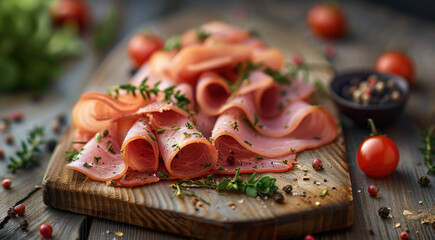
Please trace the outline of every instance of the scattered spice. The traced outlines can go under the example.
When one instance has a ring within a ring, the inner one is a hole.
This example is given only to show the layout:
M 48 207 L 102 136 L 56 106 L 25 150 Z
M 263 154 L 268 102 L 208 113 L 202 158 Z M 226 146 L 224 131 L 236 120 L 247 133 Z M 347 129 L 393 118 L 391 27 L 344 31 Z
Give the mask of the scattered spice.
M 430 180 L 428 176 L 424 175 L 425 176 L 421 176 L 418 181 L 418 183 L 422 186 L 428 186 L 430 182 Z
M 380 217 L 385 219 L 388 218 L 389 214 L 390 214 L 390 210 L 386 207 L 381 207 L 380 209 L 379 207 L 378 213 Z
M 328 192 L 328 188 L 326 186 L 322 191 L 321 195 L 319 196 L 324 197 L 325 197 Z
M 52 227 L 50 225 L 46 224 L 42 224 L 40 227 L 40 233 L 43 237 L 48 238 L 50 238 L 52 234 Z
M 12 112 L 11 111 L 10 118 L 13 122 L 21 122 L 23 119 L 23 113 L 21 112 L 22 111 L 16 110 Z
M 14 209 L 19 216 L 21 216 L 25 214 L 25 206 L 24 204 L 20 204 L 16 206 L 15 205 Z
M 9 120 L 7 119 L 1 119 L 0 122 L 0 132 L 4 132 L 3 133 L 8 131 L 9 129 Z
M 239 128 L 238 122 L 236 121 L 229 121 L 229 123 L 235 130 L 239 131 L 238 126 Z
M 396 223 L 394 226 L 394 228 L 398 228 L 402 225 L 400 223 Z
M 374 231 L 371 229 L 370 228 L 369 233 L 370 235 L 374 235 Z
M 7 134 L 5 137 L 5 141 L 8 145 L 12 145 L 14 143 L 14 139 L 12 135 L 11 134 Z
M 374 185 L 371 185 L 370 187 L 369 185 L 368 192 L 371 197 L 374 197 L 378 199 L 380 198 L 379 190 L 378 186 Z
M 285 193 L 290 194 L 291 193 L 293 189 L 291 185 L 287 185 L 282 188 Z
M 27 229 L 29 225 L 28 221 L 25 219 L 24 219 L 20 221 L 20 229 L 24 231 L 27 230 Z
M 57 121 L 56 121 L 52 124 L 51 128 L 54 133 L 60 133 L 62 128 L 61 124 Z
M 310 179 L 308 176 L 304 176 L 303 179 L 304 180 L 306 181 Z
M 273 196 L 274 201 L 277 203 L 282 204 L 284 202 L 284 198 L 283 194 L 277 191 Z
M 2 182 L 2 187 L 5 189 L 9 189 L 11 185 L 12 182 L 11 179 L 4 179 Z
M 408 216 L 414 214 L 408 210 L 404 210 L 403 213 L 404 216 Z
M 53 153 L 55 148 L 57 144 L 57 140 L 55 139 L 51 139 L 47 141 L 46 144 L 46 149 L 49 153 Z
M 318 201 L 316 201 L 315 204 L 316 206 L 320 206 L 320 202 Z
M 409 231 L 410 230 L 405 230 L 407 231 L 403 231 L 400 235 L 400 239 L 403 240 L 408 240 L 410 236 Z
M 319 159 L 317 158 L 313 160 L 312 163 L 313 168 L 317 171 L 323 170 L 324 169 L 322 161 Z
M 124 235 L 124 233 L 119 231 L 113 233 L 115 234 L 115 235 L 119 237 L 123 237 Z
M 8 211 L 8 216 L 11 218 L 15 218 L 17 214 L 16 210 L 13 208 L 9 208 Z

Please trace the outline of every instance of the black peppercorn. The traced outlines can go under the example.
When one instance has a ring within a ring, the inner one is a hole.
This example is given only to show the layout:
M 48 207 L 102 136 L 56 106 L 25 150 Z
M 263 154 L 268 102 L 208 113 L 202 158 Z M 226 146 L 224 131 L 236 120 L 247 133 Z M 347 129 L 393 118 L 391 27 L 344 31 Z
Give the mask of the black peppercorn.
M 14 143 L 14 139 L 12 135 L 8 134 L 5 136 L 5 142 L 10 145 L 12 145 Z
M 46 148 L 49 153 L 53 153 L 54 150 L 57 144 L 57 140 L 53 139 L 51 139 L 47 141 L 46 144 Z
M 381 217 L 385 219 L 386 218 L 389 216 L 390 210 L 386 207 L 381 207 L 378 211 L 378 212 L 380 216 Z
M 430 181 L 429 177 L 424 175 L 425 176 L 421 176 L 418 181 L 418 183 L 422 186 L 428 186 Z
M 20 221 L 20 227 L 23 231 L 27 229 L 29 224 L 27 220 L 24 219 Z
M 287 185 L 282 188 L 284 192 L 289 194 L 290 193 L 292 192 L 292 186 L 291 185 Z
M 138 69 L 134 68 L 133 68 L 131 69 L 130 70 L 130 77 L 132 77 L 137 73 Z
M 274 199 L 276 203 L 283 203 L 284 199 L 284 197 L 282 193 L 278 192 L 277 192 L 273 195 L 273 199 Z
M 233 156 L 228 156 L 226 160 L 226 162 L 230 165 L 234 165 L 235 163 L 235 157 Z
M 57 120 L 63 127 L 66 123 L 66 117 L 64 113 L 60 113 L 57 117 Z
M 8 215 L 11 219 L 12 218 L 16 217 L 17 213 L 15 209 L 13 208 L 9 208 L 8 211 Z

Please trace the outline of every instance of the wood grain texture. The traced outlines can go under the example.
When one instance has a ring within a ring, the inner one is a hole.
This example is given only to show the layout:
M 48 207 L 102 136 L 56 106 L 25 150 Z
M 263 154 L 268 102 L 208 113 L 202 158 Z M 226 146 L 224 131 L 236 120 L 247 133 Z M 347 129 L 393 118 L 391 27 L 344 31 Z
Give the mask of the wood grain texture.
M 294 170 L 281 174 L 266 174 L 277 178 L 277 184 L 280 188 L 290 183 L 295 186 L 294 190 L 299 196 L 286 195 L 286 204 L 279 205 L 270 200 L 259 199 L 233 194 L 226 196 L 218 195 L 215 191 L 199 189 L 194 191 L 212 204 L 196 210 L 189 198 L 172 198 L 173 191 L 168 187 L 170 182 L 163 182 L 138 188 L 128 189 L 108 187 L 103 183 L 94 181 L 77 172 L 65 169 L 64 152 L 71 149 L 73 127 L 69 126 L 53 155 L 44 179 L 44 202 L 53 207 L 70 211 L 132 224 L 188 236 L 206 239 L 222 239 L 279 238 L 302 235 L 308 233 L 319 232 L 349 226 L 353 219 L 353 200 L 345 154 L 344 140 L 341 128 L 339 136 L 334 142 L 319 149 L 305 151 L 298 155 L 298 161 Z M 303 54 L 308 62 L 326 64 L 325 60 L 311 47 L 309 43 L 296 32 L 285 30 L 265 21 L 253 19 L 252 21 L 237 24 L 249 28 L 254 26 L 271 46 L 279 47 L 290 53 L 297 50 Z M 91 81 L 88 91 L 103 91 L 109 86 L 127 81 L 130 65 L 127 59 L 125 48 L 126 41 L 123 41 L 105 60 Z M 208 15 L 204 10 L 197 9 L 176 15 L 158 23 L 150 25 L 148 29 L 166 37 L 197 25 Z M 313 158 L 321 158 L 326 166 L 326 171 L 315 172 L 310 165 Z M 310 77 L 328 81 L 332 76 L 331 71 L 323 70 L 313 73 Z M 335 108 L 328 99 L 323 98 L 321 104 L 338 118 Z M 320 193 L 324 187 L 332 189 L 326 197 L 321 198 Z M 227 206 L 226 202 L 235 202 L 237 207 L 233 210 Z M 305 173 L 311 179 L 302 181 Z M 321 184 L 314 184 L 315 180 Z M 226 15 L 220 18 L 227 19 Z M 314 203 L 319 202 L 319 207 Z M 238 202 L 243 199 L 243 203 Z

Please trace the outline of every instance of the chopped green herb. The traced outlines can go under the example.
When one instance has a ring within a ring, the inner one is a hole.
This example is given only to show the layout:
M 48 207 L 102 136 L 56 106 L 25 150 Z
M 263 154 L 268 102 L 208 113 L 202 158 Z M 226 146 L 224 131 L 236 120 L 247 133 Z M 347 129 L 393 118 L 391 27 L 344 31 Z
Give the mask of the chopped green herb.
M 221 171 L 226 170 L 224 168 L 220 166 L 217 170 Z
M 171 36 L 166 42 L 164 46 L 164 50 L 167 51 L 177 50 L 181 48 L 181 40 L 179 36 Z
M 281 102 L 279 103 L 277 108 L 279 109 L 277 110 L 282 110 L 284 107 L 284 103 Z
M 210 34 L 205 32 L 200 28 L 198 28 L 197 31 L 197 38 L 199 41 L 203 41 L 207 39 L 210 35 Z
M 166 174 L 162 172 L 158 172 L 156 175 L 160 177 L 162 180 L 163 178 L 163 180 L 168 178 L 169 176 Z
M 99 157 L 95 156 L 94 157 L 94 161 L 97 166 L 98 164 L 98 162 L 103 158 L 99 156 L 97 156 Z
M 187 132 L 182 133 L 187 137 L 189 137 L 193 134 Z
M 251 129 L 255 130 L 255 126 L 254 125 L 245 114 L 242 114 L 241 116 L 244 121 Z
M 286 164 L 288 163 L 288 160 L 283 160 L 283 163 Z
M 267 68 L 264 70 L 264 74 L 265 73 L 272 77 L 274 81 L 282 85 L 291 85 L 291 82 L 288 76 L 282 74 L 280 71 L 269 68 Z
M 249 142 L 245 140 L 244 142 L 248 145 L 251 146 L 253 145 Z
M 328 189 L 329 188 L 325 187 L 322 192 L 320 196 L 323 197 L 325 197 L 328 191 Z
M 82 165 L 86 168 L 90 168 L 93 166 L 91 165 L 90 165 L 86 162 Z
M 424 160 L 425 164 L 429 167 L 427 174 L 435 173 L 435 165 L 432 165 L 432 160 L 431 155 L 435 155 L 435 150 L 433 147 L 435 144 L 435 139 L 432 135 L 435 129 L 435 125 L 432 125 L 429 129 L 419 134 L 423 137 L 422 141 L 425 145 L 425 147 L 423 148 L 419 148 L 419 149 L 424 156 Z
M 155 132 L 157 132 L 157 134 L 163 134 L 165 131 L 165 129 L 159 129 Z
M 87 142 L 81 141 L 75 141 L 71 142 L 71 144 L 87 144 Z
M 260 124 L 258 127 L 261 129 L 265 128 L 264 127 L 264 125 Z
M 156 139 L 153 135 L 149 134 L 147 135 L 153 140 L 151 141 L 156 141 Z
M 101 134 L 98 132 L 96 135 L 96 139 L 97 143 L 100 143 L 101 139 Z
M 171 130 L 173 130 L 177 131 L 181 129 L 181 127 L 179 126 L 173 125 L 169 126 L 171 127 Z
M 211 166 L 213 164 L 209 163 L 207 164 L 206 165 L 205 163 L 204 168 L 207 168 Z
M 178 150 L 176 149 L 180 150 L 181 150 L 181 149 L 178 143 L 177 144 L 173 144 L 172 147 L 175 149 L 173 150 Z
M 284 129 L 288 129 L 288 125 L 284 125 Z
M 65 152 L 66 157 L 65 155 L 65 157 L 66 161 L 71 162 L 75 161 L 77 160 L 80 153 L 79 151 L 75 150 L 73 151 L 69 151 Z
M 195 126 L 192 124 L 186 121 L 185 124 L 188 129 L 193 129 Z
M 313 139 L 317 140 L 321 140 L 321 138 L 319 137 L 313 137 Z
M 112 154 L 116 154 L 115 153 L 112 148 L 112 144 L 110 140 L 107 145 L 107 147 L 105 151 L 106 152 L 111 152 Z
M 194 133 L 192 134 L 199 138 L 201 138 L 203 136 L 202 133 Z
M 295 152 L 295 149 L 294 148 L 290 148 L 290 152 L 293 153 Z
M 254 165 L 253 168 L 256 169 L 257 169 L 257 165 Z
M 117 183 L 115 181 L 111 180 L 110 183 L 111 185 L 115 185 Z
M 255 158 L 258 160 L 260 160 L 265 159 L 261 156 L 256 156 Z
M 239 128 L 238 122 L 236 121 L 229 121 L 229 123 L 235 130 L 239 131 L 238 126 Z
M 257 125 L 257 124 L 259 120 L 259 119 L 256 113 L 254 113 L 254 126 Z
M 108 134 L 109 132 L 106 128 L 103 132 L 103 133 L 102 137 L 106 137 Z

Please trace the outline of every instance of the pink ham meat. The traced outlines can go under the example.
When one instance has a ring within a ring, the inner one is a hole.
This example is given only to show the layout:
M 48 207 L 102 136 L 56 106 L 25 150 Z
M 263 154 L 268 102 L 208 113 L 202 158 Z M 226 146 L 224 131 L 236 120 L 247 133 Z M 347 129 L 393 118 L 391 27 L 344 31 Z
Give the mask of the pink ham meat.
M 302 100 L 308 98 L 316 89 L 311 85 L 304 83 L 301 81 L 293 79 L 290 85 L 284 85 L 274 84 L 266 88 L 261 89 L 255 92 L 254 98 L 255 104 L 259 115 L 266 118 L 270 118 L 274 117 L 283 112 L 283 109 L 287 106 L 292 102 L 298 100 Z
M 132 169 L 140 172 L 144 172 L 148 173 L 157 171 L 158 166 L 158 162 L 159 150 L 157 144 L 155 135 L 147 121 L 143 119 L 136 122 L 130 129 L 127 134 L 121 148 L 121 155 L 126 165 Z
M 184 48 L 174 57 L 171 66 L 171 77 L 177 82 L 186 82 L 190 84 L 195 84 L 196 78 L 201 72 L 217 69 L 229 65 L 234 65 L 239 62 L 243 62 L 251 57 L 252 47 L 244 45 L 229 45 L 223 44 L 221 45 L 215 45 L 211 46 L 197 45 Z
M 133 187 L 158 182 L 161 178 L 157 177 L 156 174 L 152 173 L 146 173 L 137 171 L 130 168 L 129 168 L 127 172 L 120 178 L 107 181 L 106 182 L 107 185 L 117 187 Z
M 88 142 L 78 156 L 78 159 L 66 165 L 66 168 L 78 171 L 93 179 L 101 181 L 105 181 L 122 177 L 127 170 L 127 168 L 120 154 L 120 145 L 117 140 L 117 124 L 110 124 L 107 136 L 103 137 L 103 131 L 99 133 L 102 137 L 97 139 L 97 135 Z
M 242 118 L 243 112 L 236 108 L 228 110 L 218 118 L 212 133 L 212 142 L 215 146 L 220 154 L 223 154 L 219 160 L 219 164 L 224 165 L 229 153 L 228 147 L 235 146 L 239 152 L 242 147 L 254 154 L 249 154 L 245 151 L 241 151 L 242 155 L 241 159 L 248 158 L 255 158 L 257 155 L 265 159 L 272 158 L 282 160 L 280 157 L 288 158 L 290 154 L 301 151 L 305 149 L 318 147 L 333 141 L 337 135 L 338 128 L 335 122 L 332 118 L 324 109 L 301 103 L 299 106 L 304 111 L 297 115 L 297 120 L 292 121 L 288 127 L 292 131 L 285 136 L 280 138 L 265 136 L 260 134 L 249 126 Z M 266 169 L 266 165 L 264 170 L 274 171 L 276 166 Z M 282 128 L 282 126 L 273 126 L 277 128 Z
M 215 148 L 210 143 L 193 125 L 188 119 L 172 111 L 168 111 L 161 113 L 154 113 L 151 122 L 154 129 L 165 129 L 161 133 L 157 135 L 157 140 L 162 158 L 169 173 L 177 178 L 184 179 L 199 177 L 207 175 L 213 170 L 217 160 L 217 153 Z

